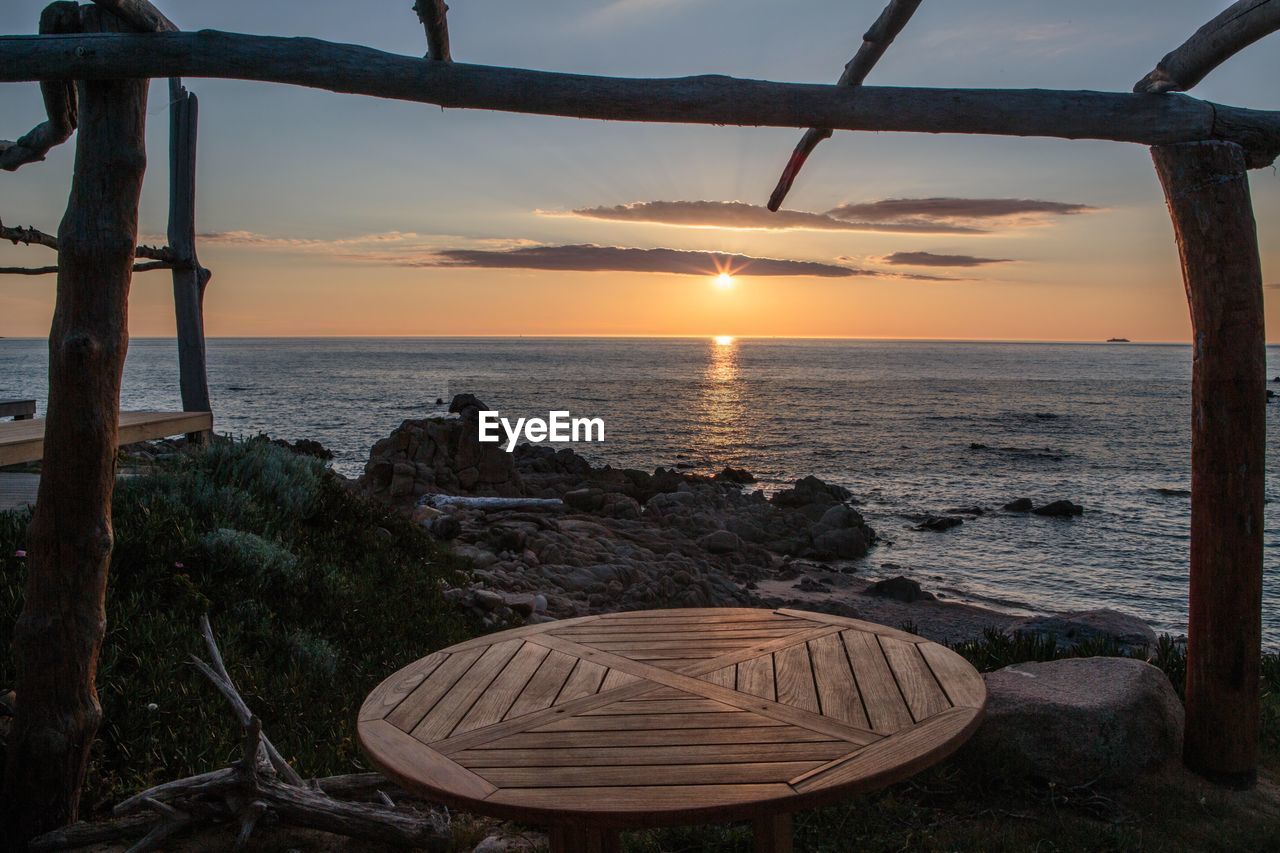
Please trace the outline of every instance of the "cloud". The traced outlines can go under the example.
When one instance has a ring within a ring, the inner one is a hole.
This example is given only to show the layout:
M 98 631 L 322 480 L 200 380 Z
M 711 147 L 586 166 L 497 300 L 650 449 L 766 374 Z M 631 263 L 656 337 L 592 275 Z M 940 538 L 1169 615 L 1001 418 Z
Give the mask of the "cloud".
M 947 267 L 977 267 L 991 264 L 1010 263 L 1012 259 L 996 258 L 988 258 L 966 255 L 938 254 L 922 251 L 913 252 L 895 252 L 878 260 L 882 263 L 891 265 L 914 266 Z
M 499 250 L 477 249 L 447 249 L 438 251 L 409 264 L 415 266 L 453 268 L 520 269 L 534 270 L 637 272 L 708 276 L 724 271 L 737 275 L 778 277 L 787 276 L 846 277 L 879 274 L 873 271 L 814 261 L 751 257 L 746 255 L 664 248 L 638 248 L 579 244 L 538 246 Z
M 823 230 L 939 234 L 983 234 L 983 229 L 971 226 L 923 220 L 911 222 L 877 221 L 855 221 L 849 217 L 838 218 L 834 215 L 791 210 L 772 212 L 762 206 L 735 201 L 646 201 L 613 206 L 604 206 L 576 209 L 568 213 L 537 211 L 542 215 L 575 217 L 599 220 L 656 224 L 673 226 L 754 230 Z
M 862 222 L 892 222 L 900 224 L 945 224 L 975 227 L 982 225 L 1000 225 L 1004 227 L 1022 227 L 1041 224 L 1053 217 L 1093 212 L 1099 209 L 1088 205 L 1033 199 L 935 197 L 884 199 L 872 202 L 843 204 L 824 214 L 835 219 Z
M 412 232 L 394 231 L 363 235 L 347 238 L 325 239 L 275 237 L 245 230 L 203 232 L 197 236 L 202 241 L 223 244 L 260 247 L 264 248 L 307 249 L 381 243 L 401 243 L 420 240 L 421 236 Z
M 1264 286 L 1268 289 L 1280 289 L 1280 282 L 1275 283 L 1269 283 Z

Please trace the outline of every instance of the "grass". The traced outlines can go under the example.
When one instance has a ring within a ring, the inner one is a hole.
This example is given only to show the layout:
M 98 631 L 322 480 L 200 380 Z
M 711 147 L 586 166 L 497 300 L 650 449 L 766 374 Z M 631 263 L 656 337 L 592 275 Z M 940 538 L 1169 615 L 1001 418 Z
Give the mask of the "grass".
M 124 794 L 158 782 L 225 765 L 238 754 L 239 732 L 221 698 L 187 661 L 203 653 L 196 620 L 209 612 L 234 679 L 276 743 L 305 776 L 350 772 L 361 767 L 353 720 L 360 700 L 377 682 L 404 663 L 475 632 L 439 595 L 466 567 L 399 515 L 352 495 L 316 462 L 254 440 L 221 444 L 158 465 L 154 472 L 120 481 L 114 507 L 116 534 L 108 601 L 108 629 L 98 682 L 106 720 L 94 749 L 85 806 L 92 815 Z M 796 816 L 798 851 L 1211 850 L 1280 849 L 1280 814 L 1272 791 L 1233 794 L 1184 776 L 1156 779 L 1128 791 L 1067 790 L 953 762 L 883 791 Z M 1024 661 L 1121 653 L 1112 642 L 1065 649 L 1050 641 L 992 633 L 955 648 L 983 672 Z M 751 841 L 746 827 L 719 825 L 634 833 L 625 838 L 630 853 L 748 851 Z M 23 594 L 25 513 L 0 513 L 0 649 L 7 649 Z M 1264 658 L 1264 779 L 1280 776 L 1280 655 Z M 1153 659 L 1180 686 L 1186 662 L 1178 645 L 1163 637 Z M 460 816 L 455 827 L 474 844 L 486 834 L 485 824 Z M 0 654 L 0 692 L 14 681 L 12 660 Z
M 189 662 L 191 655 L 205 655 L 198 631 L 198 616 L 208 611 L 233 678 L 277 745 L 305 776 L 349 772 L 361 762 L 354 738 L 354 715 L 363 696 L 391 671 L 433 650 L 465 638 L 472 632 L 440 593 L 464 566 L 406 519 L 348 492 L 316 462 L 257 440 L 217 444 L 118 483 L 113 509 L 116 539 L 109 581 L 108 626 L 97 684 L 105 718 L 96 744 L 83 806 L 92 813 L 124 794 L 158 782 L 222 766 L 238 754 L 239 731 L 223 699 Z M 26 561 L 20 557 L 28 514 L 0 512 L 0 649 L 8 649 L 22 598 Z M 0 656 L 0 690 L 14 683 L 13 663 L 8 653 Z

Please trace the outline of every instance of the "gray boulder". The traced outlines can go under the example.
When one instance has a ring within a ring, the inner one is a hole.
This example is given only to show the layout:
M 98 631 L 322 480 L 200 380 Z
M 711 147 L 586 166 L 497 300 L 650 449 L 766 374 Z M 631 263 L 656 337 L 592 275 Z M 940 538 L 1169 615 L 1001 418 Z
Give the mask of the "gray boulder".
M 1084 511 L 1083 507 L 1068 500 L 1058 500 L 1031 510 L 1033 514 L 1043 516 L 1067 518 L 1081 516 Z
M 1127 658 L 1079 658 L 1010 666 L 984 676 L 989 696 L 985 720 L 962 754 L 964 758 L 983 767 L 984 771 L 1023 775 L 1066 786 L 1089 784 L 1113 785 L 1126 783 L 1143 773 L 1176 764 L 1181 754 L 1184 720 L 1183 707 L 1164 673 L 1150 664 Z
M 864 591 L 865 593 L 890 598 L 907 603 L 923 600 L 935 600 L 936 596 L 923 590 L 918 582 L 903 576 L 898 576 L 892 578 L 881 580 L 871 584 Z
M 1146 622 L 1135 616 L 1112 609 L 1096 609 L 1092 610 L 1029 617 L 1010 624 L 1005 630 L 1008 634 L 1019 633 L 1035 636 L 1041 639 L 1053 639 L 1060 647 L 1073 647 L 1081 643 L 1113 638 L 1123 650 L 1132 651 L 1144 648 L 1154 648 L 1157 640 L 1155 632 Z
M 696 541 L 698 545 L 712 554 L 725 554 L 739 551 L 742 547 L 742 540 L 735 534 L 726 530 L 717 530 L 703 536 Z

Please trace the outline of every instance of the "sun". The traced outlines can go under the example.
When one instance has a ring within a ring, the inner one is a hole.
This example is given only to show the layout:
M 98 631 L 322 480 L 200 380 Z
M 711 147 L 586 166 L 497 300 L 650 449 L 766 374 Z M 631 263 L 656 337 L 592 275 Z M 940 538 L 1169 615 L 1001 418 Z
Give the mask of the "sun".
M 735 337 L 728 335 L 718 335 L 713 338 L 715 345 L 724 347 L 733 345 L 735 342 Z
M 715 277 L 714 281 L 717 286 L 722 289 L 727 290 L 733 287 L 734 283 L 734 279 L 733 276 L 726 272 L 721 272 Z

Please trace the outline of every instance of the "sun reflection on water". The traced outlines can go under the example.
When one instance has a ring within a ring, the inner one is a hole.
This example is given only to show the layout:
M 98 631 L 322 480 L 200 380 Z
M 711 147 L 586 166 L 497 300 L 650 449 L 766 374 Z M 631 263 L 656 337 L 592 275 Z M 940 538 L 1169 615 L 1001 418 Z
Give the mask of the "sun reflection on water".
M 699 402 L 699 415 L 696 435 L 692 437 L 698 450 L 715 464 L 722 465 L 732 462 L 743 440 L 746 410 L 746 403 L 739 374 L 739 357 L 741 347 L 733 336 L 715 336 L 707 348 L 707 361 L 704 369 Z

